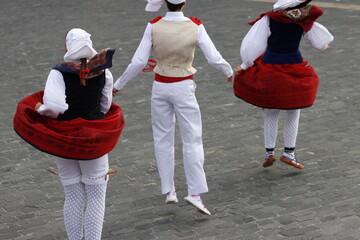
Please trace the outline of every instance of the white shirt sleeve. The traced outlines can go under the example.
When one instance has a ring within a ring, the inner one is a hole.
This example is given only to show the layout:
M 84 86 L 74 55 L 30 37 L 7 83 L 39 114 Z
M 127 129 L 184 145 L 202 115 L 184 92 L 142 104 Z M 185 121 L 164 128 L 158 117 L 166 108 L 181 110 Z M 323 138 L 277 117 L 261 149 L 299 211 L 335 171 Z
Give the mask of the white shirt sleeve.
M 65 83 L 62 76 L 61 72 L 53 69 L 49 73 L 45 87 L 43 99 L 43 103 L 38 110 L 38 114 L 44 115 L 51 118 L 56 118 L 59 114 L 63 114 L 68 108 L 68 104 L 66 102 L 65 87 Z
M 119 79 L 115 82 L 114 87 L 115 89 L 119 90 L 130 80 L 138 75 L 146 65 L 150 56 L 152 47 L 152 24 L 148 23 L 147 27 L 146 28 L 142 39 L 132 59 L 131 63 L 130 63 L 125 71 Z
M 241 45 L 240 50 L 240 55 L 242 59 L 243 63 L 241 65 L 241 69 L 246 69 L 254 64 L 254 61 L 266 50 L 268 37 L 271 35 L 269 24 L 269 20 L 268 16 L 264 16 L 251 27 L 249 31 L 244 38 Z
M 232 68 L 229 63 L 225 61 L 225 60 L 218 51 L 207 33 L 204 26 L 202 24 L 199 26 L 197 42 L 209 64 L 215 68 L 221 71 L 227 76 L 229 77 L 233 75 L 233 71 Z
M 334 38 L 332 34 L 328 31 L 328 29 L 319 23 L 315 22 L 311 30 L 304 34 L 304 38 L 308 40 L 313 48 L 317 49 L 321 51 L 327 49 L 330 42 L 331 43 L 334 39 Z
M 113 78 L 112 74 L 107 68 L 105 71 L 105 85 L 102 91 L 102 96 L 100 102 L 101 112 L 105 113 L 106 114 L 110 108 L 111 107 L 112 99 Z

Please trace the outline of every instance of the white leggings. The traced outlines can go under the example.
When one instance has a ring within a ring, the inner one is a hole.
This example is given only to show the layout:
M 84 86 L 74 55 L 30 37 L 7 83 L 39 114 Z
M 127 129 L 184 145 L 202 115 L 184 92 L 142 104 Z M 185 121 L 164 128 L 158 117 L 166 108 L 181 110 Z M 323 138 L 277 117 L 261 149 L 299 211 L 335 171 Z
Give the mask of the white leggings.
M 276 141 L 278 130 L 279 115 L 281 110 L 275 109 L 264 109 L 265 116 L 264 121 L 264 136 L 265 148 L 269 149 L 273 149 L 276 145 Z M 287 114 L 285 121 L 283 134 L 284 140 L 284 148 L 295 148 L 296 144 L 296 140 L 298 132 L 300 112 L 300 109 L 293 110 L 284 110 Z
M 55 157 L 56 165 L 57 163 L 60 178 L 63 185 L 65 194 L 64 211 L 64 219 L 67 235 L 69 240 L 82 240 L 85 235 L 85 240 L 100 240 L 102 232 L 105 210 L 105 205 L 106 191 L 108 178 L 107 174 L 109 170 L 108 155 L 103 156 L 94 160 L 82 161 L 66 159 Z

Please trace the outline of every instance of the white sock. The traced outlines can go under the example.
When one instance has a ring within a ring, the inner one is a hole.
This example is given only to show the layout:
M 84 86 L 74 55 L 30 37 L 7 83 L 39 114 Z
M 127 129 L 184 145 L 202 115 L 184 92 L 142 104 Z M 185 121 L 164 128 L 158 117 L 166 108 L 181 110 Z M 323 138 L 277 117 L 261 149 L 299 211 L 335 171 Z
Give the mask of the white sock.
M 285 150 L 283 154 L 283 155 L 289 159 L 289 160 L 296 161 L 295 155 L 294 151 L 287 151 Z
M 280 110 L 274 109 L 264 109 L 265 116 L 264 119 L 264 136 L 265 148 L 271 149 L 275 148 L 277 135 L 278 133 L 278 124 L 279 120 Z
M 85 240 L 100 240 L 102 232 L 105 210 L 105 205 L 106 193 L 107 183 L 103 184 L 95 185 L 86 185 L 86 190 L 88 201 L 85 213 L 85 219 L 84 223 L 85 233 Z
M 64 186 L 65 197 L 64 208 L 64 218 L 65 226 L 69 240 L 81 240 L 83 237 L 83 220 L 84 214 L 85 196 L 84 183 L 76 183 L 70 185 Z
M 298 110 L 287 110 L 287 115 L 284 126 L 284 146 L 288 148 L 292 148 L 296 146 L 296 141 L 298 132 L 299 122 L 300 113 L 300 109 L 296 109 Z
M 275 153 L 274 154 L 274 149 L 266 149 L 265 159 L 266 158 L 267 158 L 274 155 Z

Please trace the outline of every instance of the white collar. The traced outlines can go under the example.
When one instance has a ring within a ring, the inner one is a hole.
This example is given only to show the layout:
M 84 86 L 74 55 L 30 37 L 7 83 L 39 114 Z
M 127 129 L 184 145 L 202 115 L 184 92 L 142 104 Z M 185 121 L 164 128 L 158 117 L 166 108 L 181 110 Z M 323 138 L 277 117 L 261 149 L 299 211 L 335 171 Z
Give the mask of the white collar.
M 164 18 L 163 18 L 164 20 L 173 21 L 186 21 L 190 19 L 186 17 L 185 17 L 183 12 L 167 12 Z

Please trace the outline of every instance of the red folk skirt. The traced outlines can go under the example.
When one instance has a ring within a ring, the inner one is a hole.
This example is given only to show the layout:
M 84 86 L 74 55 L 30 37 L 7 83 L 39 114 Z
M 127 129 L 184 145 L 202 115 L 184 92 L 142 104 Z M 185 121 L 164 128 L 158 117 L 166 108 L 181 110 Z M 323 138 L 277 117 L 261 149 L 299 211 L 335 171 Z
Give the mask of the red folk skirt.
M 241 71 L 239 75 L 235 76 L 234 83 L 234 92 L 236 96 L 253 105 L 264 108 L 285 109 L 296 109 L 308 107 L 314 104 L 319 83 L 319 79 L 313 68 L 311 66 L 307 66 L 308 62 L 304 62 L 296 64 L 272 64 L 264 63 L 260 57 L 255 61 L 253 66 L 245 70 Z
M 110 152 L 115 146 L 125 125 L 121 107 L 113 103 L 107 114 L 105 119 L 89 121 L 81 118 L 77 118 L 69 121 L 60 121 L 43 116 L 37 113 L 34 109 L 37 102 L 42 102 L 43 95 L 43 91 L 31 95 L 19 102 L 13 121 L 14 131 L 21 137 L 30 144 L 42 151 L 53 155 L 69 159 L 88 160 L 98 158 Z

